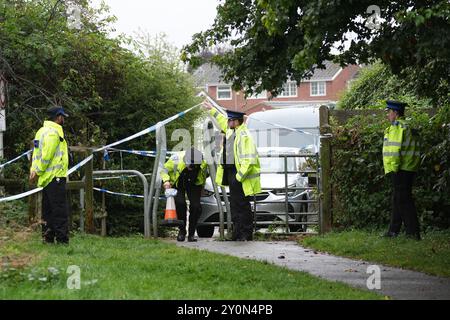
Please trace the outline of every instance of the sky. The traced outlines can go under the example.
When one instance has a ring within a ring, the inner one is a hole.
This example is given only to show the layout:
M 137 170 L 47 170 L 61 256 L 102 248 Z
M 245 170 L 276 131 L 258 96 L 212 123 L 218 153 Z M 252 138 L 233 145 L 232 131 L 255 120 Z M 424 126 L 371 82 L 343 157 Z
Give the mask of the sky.
M 180 49 L 184 45 L 189 43 L 193 34 L 208 29 L 212 24 L 216 15 L 216 8 L 219 3 L 219 0 L 105 0 L 106 4 L 111 8 L 110 13 L 116 16 L 119 20 L 115 23 L 116 33 L 125 33 L 132 36 L 140 29 L 152 35 L 156 35 L 162 33 L 166 33 L 168 42 Z M 102 0 L 90 0 L 93 6 L 98 7 Z

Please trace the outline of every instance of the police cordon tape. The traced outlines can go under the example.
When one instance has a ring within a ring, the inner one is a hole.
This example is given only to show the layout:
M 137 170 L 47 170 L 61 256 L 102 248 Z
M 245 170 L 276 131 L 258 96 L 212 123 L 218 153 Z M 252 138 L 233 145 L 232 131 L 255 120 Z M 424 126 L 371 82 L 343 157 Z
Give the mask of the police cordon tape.
M 189 112 L 201 106 L 202 102 L 163 121 L 156 124 L 133 135 L 118 141 L 102 147 L 97 149 L 93 151 L 94 153 L 99 152 L 110 149 L 113 147 L 132 140 L 155 131 L 161 127 L 166 125 L 175 120 L 182 117 Z M 12 201 L 27 197 L 31 195 L 39 192 L 43 190 L 43 188 L 37 188 L 18 195 L 2 198 L 0 198 L 0 203 L 5 202 Z M 67 172 L 67 177 L 82 167 L 87 163 L 93 159 L 93 155 L 91 155 L 85 159 L 72 168 Z M 267 122 L 266 121 L 257 119 L 259 121 L 282 128 L 292 131 L 301 132 L 301 130 L 296 129 L 273 123 Z M 33 151 L 30 150 L 25 153 L 19 157 L 8 162 L 15 161 L 18 159 Z M 312 135 L 319 136 L 319 135 L 311 133 L 307 133 Z M 8 163 L 6 163 L 1 167 L 3 167 Z
M 113 192 L 105 189 L 95 188 L 96 187 L 92 188 L 96 191 L 103 193 L 107 193 L 108 194 L 122 196 L 136 198 L 144 198 L 144 196 L 142 195 L 136 195 L 123 193 Z
M 156 151 L 135 150 L 129 150 L 112 148 L 108 148 L 106 151 L 116 152 L 120 152 L 138 155 L 149 157 L 155 157 L 156 155 Z M 166 153 L 170 155 L 171 154 L 175 153 L 173 152 L 167 151 Z
M 148 157 L 154 157 L 156 156 L 156 152 L 149 151 L 133 150 L 124 150 L 118 149 L 110 148 L 104 151 L 108 151 L 112 153 L 115 152 L 127 153 L 137 155 Z
M 19 160 L 23 157 L 27 156 L 32 153 L 32 150 L 30 150 L 17 157 L 5 163 L 0 165 L 0 170 L 1 170 L 8 165 L 13 163 Z
M 131 194 L 121 193 L 110 191 L 106 189 L 96 188 L 94 186 L 93 190 L 103 193 L 109 194 L 112 195 L 122 196 L 136 198 L 144 198 L 144 196 L 142 195 L 137 195 Z M 161 200 L 165 200 L 168 199 L 164 196 L 160 196 L 159 199 Z
M 320 134 L 313 133 L 289 127 L 275 123 L 269 122 L 261 119 L 253 118 L 252 119 L 272 126 L 288 130 L 289 131 L 295 132 L 307 135 L 320 136 Z M 316 128 L 319 129 L 319 127 Z
M 156 124 L 133 135 L 95 150 L 92 152 L 100 152 L 108 149 L 115 146 L 123 143 L 137 138 L 155 131 L 161 127 L 166 125 L 175 120 L 182 117 L 189 112 L 203 105 L 200 103 L 163 121 L 159 122 Z M 37 188 L 21 194 L 3 198 L 0 198 L 0 203 L 5 202 L 12 201 L 27 197 L 31 195 L 39 192 L 43 190 L 43 188 Z M 67 176 L 71 175 L 71 174 L 79 169 L 87 163 L 93 159 L 93 155 L 91 155 L 85 159 L 72 168 L 67 172 Z
M 43 190 L 43 188 L 37 188 L 32 190 L 31 190 L 27 192 L 21 194 L 0 199 L 0 203 L 5 202 L 12 201 L 27 197 L 31 195 L 39 192 Z
M 318 137 L 318 136 L 323 137 L 328 137 L 331 135 L 326 135 L 322 136 L 319 134 L 309 132 L 298 129 L 293 128 L 279 124 L 255 118 L 250 119 L 254 120 L 270 125 L 280 128 L 285 129 L 290 131 L 304 134 L 308 135 L 312 135 Z M 211 98 L 203 92 L 198 96 L 202 96 L 208 101 L 217 109 L 224 115 L 226 114 L 225 110 L 219 105 Z M 319 127 L 316 128 L 319 129 Z
M 131 136 L 121 140 L 95 150 L 94 151 L 94 152 L 98 152 L 103 151 L 110 148 L 123 143 L 137 138 L 155 131 L 161 127 L 166 125 L 175 120 L 179 118 L 181 118 L 186 114 L 196 108 L 201 107 L 202 103 L 196 105 L 165 120 L 154 125 L 135 134 Z
M 0 203 L 5 202 L 12 201 L 27 197 L 31 195 L 39 192 L 43 190 L 44 189 L 40 187 L 35 189 L 34 189 L 21 194 L 3 198 L 0 199 Z M 67 176 L 68 176 L 83 166 L 92 159 L 94 159 L 92 155 L 82 161 L 72 168 L 67 172 Z

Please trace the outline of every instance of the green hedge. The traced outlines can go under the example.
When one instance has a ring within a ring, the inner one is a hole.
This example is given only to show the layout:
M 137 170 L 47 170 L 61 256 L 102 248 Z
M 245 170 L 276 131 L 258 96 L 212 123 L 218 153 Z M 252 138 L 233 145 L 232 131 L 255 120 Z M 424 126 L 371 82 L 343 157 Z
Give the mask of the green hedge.
M 334 139 L 332 143 L 333 153 L 332 166 L 333 200 L 333 222 L 335 227 L 377 228 L 388 226 L 391 209 L 391 187 L 389 179 L 384 176 L 382 157 L 383 132 L 388 125 L 385 115 L 372 115 L 370 116 L 356 116 L 352 118 L 344 125 L 337 125 L 336 120 L 332 118 Z M 406 115 L 411 118 L 411 125 L 419 130 L 423 150 L 421 166 L 414 185 L 413 192 L 422 229 L 436 228 L 441 229 L 450 227 L 450 104 L 438 109 L 436 116 L 430 117 L 426 112 L 417 109 Z

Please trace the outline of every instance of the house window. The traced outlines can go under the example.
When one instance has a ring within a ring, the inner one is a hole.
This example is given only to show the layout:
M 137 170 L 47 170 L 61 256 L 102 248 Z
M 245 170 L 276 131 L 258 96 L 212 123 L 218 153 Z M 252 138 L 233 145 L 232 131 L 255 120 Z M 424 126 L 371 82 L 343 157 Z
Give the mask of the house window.
M 218 86 L 217 89 L 217 100 L 231 100 L 232 98 L 232 93 L 231 86 Z
M 249 99 L 266 99 L 267 97 L 267 91 L 265 90 L 264 89 L 261 93 L 257 94 L 258 93 L 253 93 L 252 95 L 247 98 Z
M 295 81 L 287 81 L 283 86 L 283 90 L 279 97 L 297 97 L 297 82 Z
M 310 83 L 311 87 L 311 93 L 310 91 L 311 96 L 325 96 L 326 94 L 326 82 L 322 81 L 320 82 L 312 82 Z

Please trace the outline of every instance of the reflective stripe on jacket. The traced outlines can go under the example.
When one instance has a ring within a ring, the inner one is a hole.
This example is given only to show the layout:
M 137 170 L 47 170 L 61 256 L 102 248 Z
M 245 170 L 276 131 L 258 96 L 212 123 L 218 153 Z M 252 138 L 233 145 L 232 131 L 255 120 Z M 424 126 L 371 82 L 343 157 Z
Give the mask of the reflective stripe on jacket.
M 32 161 L 31 171 L 35 171 L 39 177 L 38 182 L 38 187 L 45 187 L 56 177 L 64 178 L 67 176 L 68 164 L 68 149 L 66 140 L 64 138 L 64 133 L 62 127 L 53 121 L 45 121 L 43 127 L 37 131 L 34 141 L 34 147 Z
M 385 130 L 383 149 L 383 161 L 385 174 L 392 172 L 397 172 L 400 170 L 416 172 L 418 170 L 420 163 L 420 147 L 419 143 L 412 133 L 410 128 L 404 119 L 399 119 Z
M 171 156 L 169 160 L 164 164 L 164 168 L 160 172 L 161 177 L 164 182 L 170 182 L 174 186 L 176 186 L 179 178 L 181 174 L 186 167 L 186 165 L 184 161 L 185 151 L 181 151 Z M 207 170 L 207 164 L 205 160 L 202 160 L 199 173 L 198 173 L 195 185 L 204 185 L 206 181 L 208 175 Z
M 236 136 L 234 144 L 234 164 L 237 170 L 236 179 L 242 183 L 243 189 L 245 196 L 254 195 L 261 192 L 260 171 L 260 163 L 255 143 L 254 143 L 250 133 L 245 124 L 241 124 L 235 131 Z M 228 129 L 228 122 L 227 118 L 215 109 L 211 109 L 210 112 L 212 116 L 216 119 L 222 131 L 226 133 L 226 138 L 229 139 L 233 133 L 233 130 Z M 224 169 L 222 165 L 219 165 L 217 171 L 215 180 L 217 184 L 223 186 Z

